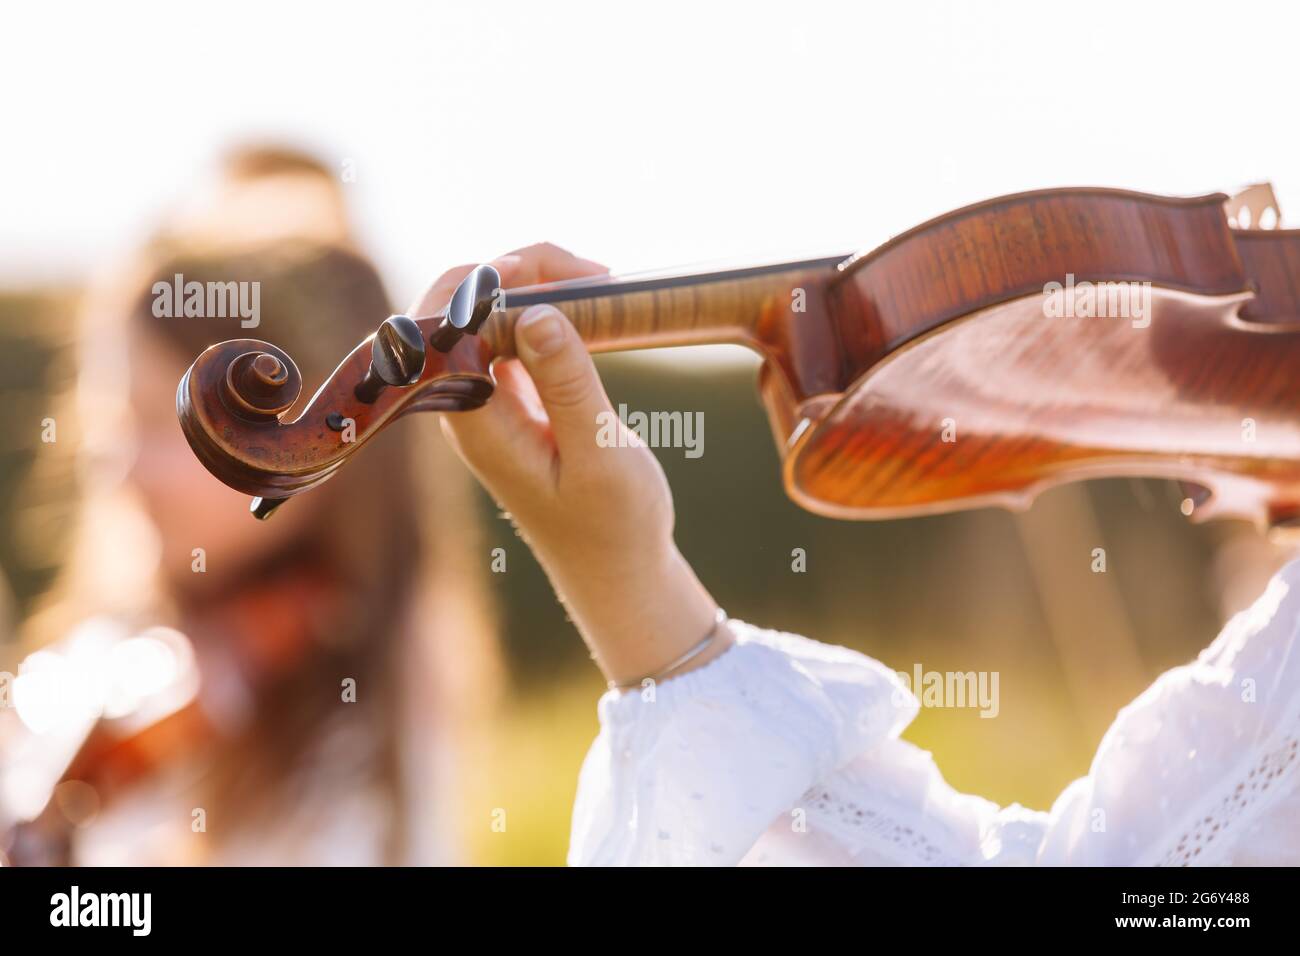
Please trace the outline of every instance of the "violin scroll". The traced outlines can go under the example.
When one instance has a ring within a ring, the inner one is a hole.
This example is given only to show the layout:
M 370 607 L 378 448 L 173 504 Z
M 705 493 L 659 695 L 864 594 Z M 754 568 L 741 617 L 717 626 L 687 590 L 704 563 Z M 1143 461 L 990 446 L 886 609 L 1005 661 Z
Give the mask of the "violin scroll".
M 213 345 L 198 357 L 179 383 L 176 400 L 178 418 L 188 442 L 203 465 L 224 484 L 255 497 L 250 512 L 263 520 L 291 496 L 314 487 L 328 479 L 362 445 L 402 414 L 423 411 L 466 411 L 483 405 L 496 387 L 490 371 L 491 352 L 482 340 L 463 338 L 475 335 L 499 301 L 500 275 L 490 266 L 479 266 L 461 284 L 445 312 L 427 317 L 390 316 L 345 358 L 293 420 L 285 419 L 302 394 L 302 376 L 292 359 L 282 350 L 261 340 L 239 339 Z
M 302 377 L 295 363 L 286 353 L 270 343 L 252 339 L 237 339 L 211 346 L 195 360 L 177 387 L 177 413 L 184 434 L 199 460 L 222 482 L 242 490 L 247 481 L 242 479 L 244 450 L 263 456 L 276 454 L 269 442 L 269 430 L 282 427 L 279 420 L 296 403 L 302 392 Z
M 294 363 L 285 355 L 262 350 L 252 350 L 237 356 L 228 366 L 223 394 L 228 408 L 235 414 L 253 422 L 275 420 L 297 401 L 302 389 L 301 377 Z

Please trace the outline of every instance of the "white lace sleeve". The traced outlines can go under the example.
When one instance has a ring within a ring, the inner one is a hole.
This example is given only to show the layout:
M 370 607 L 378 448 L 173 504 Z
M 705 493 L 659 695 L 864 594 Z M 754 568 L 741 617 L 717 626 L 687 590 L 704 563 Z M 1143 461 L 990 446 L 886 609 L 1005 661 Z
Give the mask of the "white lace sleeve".
M 601 731 L 583 767 L 575 809 L 571 864 L 703 863 L 975 865 L 1035 863 L 1057 865 L 1279 864 L 1300 862 L 1300 602 L 1300 561 L 1283 570 L 1251 609 L 1237 616 L 1195 662 L 1168 672 L 1120 714 L 1102 742 L 1089 773 L 1069 786 L 1048 813 L 998 805 L 951 789 L 927 752 L 897 737 L 918 709 L 915 699 L 886 667 L 855 652 L 736 624 L 737 646 L 707 666 L 657 687 L 655 696 L 607 694 L 600 702 Z
M 790 811 L 806 791 L 856 755 L 897 734 L 916 714 L 916 701 L 888 668 L 860 654 L 794 636 L 763 631 L 732 621 L 737 645 L 709 664 L 644 692 L 606 693 L 599 703 L 601 730 L 583 765 L 575 808 L 569 862 L 575 865 L 654 864 L 733 864 L 742 860 L 777 816 Z
M 1169 671 L 1120 713 L 1102 741 L 1088 776 L 1076 781 L 1058 798 L 1039 858 L 1040 863 L 1083 865 L 1295 865 L 1300 859 L 1300 641 L 1300 564 L 1297 560 L 1279 572 L 1253 606 L 1232 619 L 1212 644 L 1192 663 Z

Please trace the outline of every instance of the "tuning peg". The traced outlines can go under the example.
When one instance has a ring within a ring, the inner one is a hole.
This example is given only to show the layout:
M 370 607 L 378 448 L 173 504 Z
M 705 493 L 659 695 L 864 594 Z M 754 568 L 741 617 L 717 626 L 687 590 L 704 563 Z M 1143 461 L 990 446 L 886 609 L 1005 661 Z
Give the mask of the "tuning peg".
M 476 334 L 493 310 L 501 285 L 500 275 L 495 268 L 489 265 L 479 265 L 460 283 L 448 304 L 444 318 L 430 338 L 430 344 L 440 352 L 449 352 L 464 334 Z
M 373 339 L 371 363 L 366 376 L 355 388 L 355 396 L 364 403 L 373 403 L 386 386 L 407 386 L 415 383 L 423 372 L 425 363 L 425 349 L 419 326 L 407 315 L 392 315 L 381 324 Z
M 254 497 L 250 503 L 250 514 L 259 520 L 266 520 L 282 505 L 289 499 L 285 498 Z

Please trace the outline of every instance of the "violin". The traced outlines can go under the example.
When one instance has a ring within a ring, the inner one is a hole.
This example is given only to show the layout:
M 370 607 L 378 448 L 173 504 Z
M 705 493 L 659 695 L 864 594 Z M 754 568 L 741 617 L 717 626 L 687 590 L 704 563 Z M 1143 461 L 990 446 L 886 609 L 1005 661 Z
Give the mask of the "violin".
M 0 714 L 0 828 L 0 860 L 16 866 L 72 864 L 75 830 L 123 792 L 180 754 L 191 753 L 217 733 L 198 700 L 199 672 L 191 643 L 184 635 L 168 628 L 154 627 L 135 633 L 101 618 L 61 641 L 33 653 L 24 662 L 14 683 L 16 706 Z
M 219 480 L 254 497 L 251 513 L 264 519 L 289 498 L 323 483 L 371 438 L 408 412 L 473 410 L 492 398 L 494 362 L 513 356 L 513 324 L 527 306 L 549 302 L 564 311 L 592 352 L 721 343 L 745 345 L 763 358 L 757 385 L 781 456 L 783 484 L 793 501 L 816 513 L 840 518 L 881 519 L 995 505 L 1023 509 L 1047 486 L 1095 477 L 1144 476 L 1177 479 L 1190 491 L 1183 510 L 1196 520 L 1230 515 L 1266 528 L 1300 527 L 1300 230 L 1259 228 L 1280 215 L 1270 186 L 1258 185 L 1231 199 L 1222 194 L 1172 198 L 1107 188 L 1068 188 L 1021 193 L 981 202 L 932 219 L 868 252 L 717 271 L 584 279 L 503 291 L 493 267 L 478 266 L 436 316 L 392 316 L 350 353 L 295 416 L 303 381 L 291 357 L 269 343 L 243 338 L 211 346 L 198 357 L 177 386 L 177 414 L 194 453 Z

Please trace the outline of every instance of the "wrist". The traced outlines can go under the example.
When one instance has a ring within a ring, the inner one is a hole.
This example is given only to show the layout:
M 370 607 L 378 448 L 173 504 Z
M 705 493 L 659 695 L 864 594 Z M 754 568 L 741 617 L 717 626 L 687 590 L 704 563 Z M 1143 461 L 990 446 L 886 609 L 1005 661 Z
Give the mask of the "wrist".
M 670 539 L 646 548 L 628 549 L 604 561 L 589 555 L 582 563 L 567 562 L 557 567 L 546 561 L 548 574 L 607 680 L 623 684 L 657 674 L 694 648 L 714 627 L 718 606 Z M 712 660 L 730 645 L 730 632 L 722 627 L 713 643 L 673 672 L 672 677 Z

